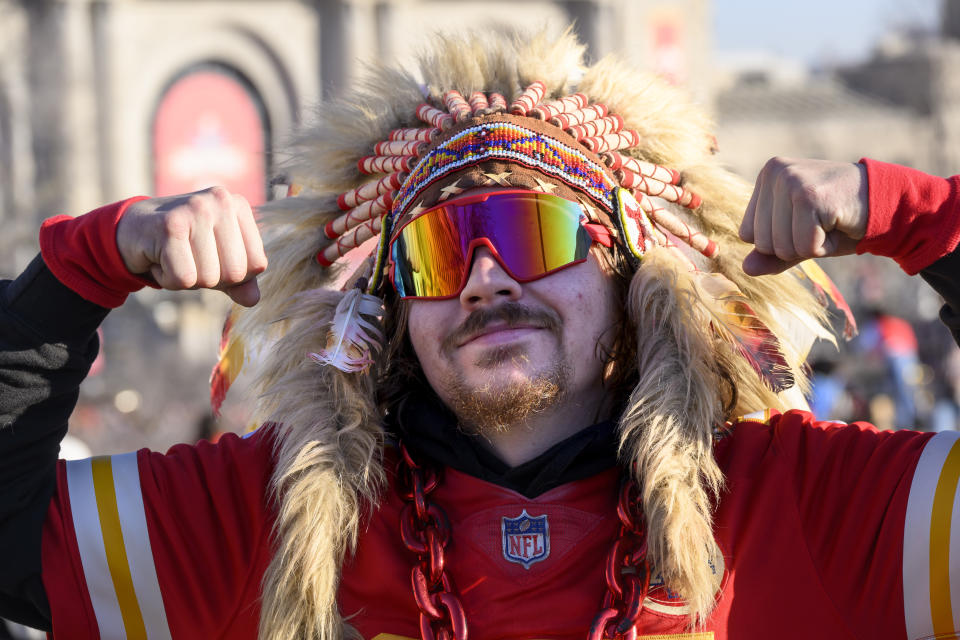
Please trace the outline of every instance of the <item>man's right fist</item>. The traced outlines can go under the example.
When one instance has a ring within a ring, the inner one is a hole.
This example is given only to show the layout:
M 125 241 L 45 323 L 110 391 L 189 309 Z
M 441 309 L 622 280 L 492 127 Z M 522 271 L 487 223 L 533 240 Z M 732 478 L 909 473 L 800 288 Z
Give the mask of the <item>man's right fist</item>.
M 758 176 L 755 188 L 739 230 L 740 238 L 755 245 L 743 262 L 743 270 L 750 275 L 779 273 L 806 259 L 855 253 L 857 242 L 865 236 L 869 214 L 868 189 L 866 168 L 863 164 L 806 159 L 777 158 L 768 160 Z
M 212 187 L 194 193 L 143 200 L 132 204 L 123 215 L 117 227 L 117 246 L 127 269 L 134 274 L 149 274 L 162 288 L 174 290 L 205 288 L 222 290 L 240 305 L 253 306 L 259 301 L 260 293 L 255 277 L 267 268 L 267 259 L 250 205 L 243 196 L 232 194 L 223 187 Z

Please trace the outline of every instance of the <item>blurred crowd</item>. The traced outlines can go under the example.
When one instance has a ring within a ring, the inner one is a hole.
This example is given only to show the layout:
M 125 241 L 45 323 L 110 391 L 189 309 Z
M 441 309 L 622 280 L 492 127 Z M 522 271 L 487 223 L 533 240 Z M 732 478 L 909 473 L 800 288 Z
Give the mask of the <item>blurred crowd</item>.
M 960 351 L 947 329 L 937 320 L 909 320 L 905 313 L 879 307 L 870 307 L 860 314 L 860 333 L 852 341 L 834 350 L 818 349 L 809 361 L 811 386 L 808 397 L 812 413 L 820 419 L 846 422 L 867 421 L 882 429 L 911 428 L 927 431 L 955 430 L 960 416 Z

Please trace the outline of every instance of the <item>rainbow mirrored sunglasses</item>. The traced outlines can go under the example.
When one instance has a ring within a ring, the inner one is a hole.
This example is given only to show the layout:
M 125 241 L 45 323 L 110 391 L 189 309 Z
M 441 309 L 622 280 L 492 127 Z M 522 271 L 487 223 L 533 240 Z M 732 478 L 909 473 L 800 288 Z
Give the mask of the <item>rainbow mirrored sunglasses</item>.
M 474 194 L 450 200 L 426 211 L 395 231 L 390 243 L 389 279 L 402 299 L 444 299 L 459 295 L 467 281 L 475 249 L 485 246 L 516 282 L 530 282 L 586 260 L 590 246 L 596 241 L 607 247 L 613 246 L 609 232 L 601 223 L 590 223 L 581 204 L 550 194 L 520 190 L 504 190 Z

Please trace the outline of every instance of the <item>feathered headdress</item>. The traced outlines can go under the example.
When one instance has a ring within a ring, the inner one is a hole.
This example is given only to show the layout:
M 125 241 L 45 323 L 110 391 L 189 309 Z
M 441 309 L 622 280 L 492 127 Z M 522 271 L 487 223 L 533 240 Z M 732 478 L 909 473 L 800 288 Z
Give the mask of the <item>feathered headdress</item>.
M 685 446 L 700 452 L 702 467 L 691 472 L 692 513 L 681 527 L 650 525 L 651 556 L 671 585 L 690 599 L 694 618 L 710 610 L 713 592 L 694 566 L 710 551 L 707 544 L 678 565 L 675 530 L 698 531 L 711 542 L 708 491 L 721 483 L 710 452 L 714 428 L 733 415 L 765 407 L 786 408 L 804 402 L 796 390 L 806 383 L 801 366 L 813 337 L 823 335 L 823 310 L 805 283 L 814 282 L 818 292 L 835 292 L 817 271 L 751 279 L 739 267 L 749 249 L 735 234 L 749 194 L 749 186 L 723 169 L 715 156 L 708 120 L 678 90 L 609 58 L 584 68 L 581 48 L 569 31 L 559 36 L 498 33 L 438 39 L 432 52 L 422 56 L 416 75 L 386 68 L 375 69 L 360 90 L 323 106 L 317 122 L 303 132 L 286 167 L 300 194 L 261 207 L 261 225 L 271 266 L 261 279 L 262 301 L 252 310 L 236 309 L 222 349 L 226 357 L 214 374 L 214 402 L 220 401 L 245 354 L 263 354 L 251 385 L 260 393 L 257 420 L 280 423 L 273 491 L 278 503 L 277 552 L 265 579 L 261 638 L 341 637 L 345 630 L 334 605 L 340 562 L 355 542 L 361 504 L 374 501 L 384 476 L 379 464 L 382 435 L 373 377 L 362 372 L 376 363 L 381 340 L 379 298 L 391 229 L 441 201 L 471 187 L 497 185 L 551 192 L 581 202 L 590 219 L 603 224 L 633 262 L 636 271 L 626 314 L 637 328 L 637 366 L 641 380 L 621 421 L 622 451 L 633 463 L 639 485 L 652 484 L 643 441 L 657 428 L 660 447 Z M 644 371 L 667 362 L 680 384 L 655 387 Z M 659 496 L 644 495 L 644 510 L 657 514 Z
M 468 99 L 455 88 L 442 93 L 442 109 L 424 101 L 413 111 L 421 126 L 396 128 L 373 146 L 373 153 L 357 160 L 358 175 L 371 178 L 337 196 L 338 215 L 323 226 L 326 245 L 315 253 L 318 264 L 329 268 L 347 254 L 380 239 L 348 280 L 351 290 L 339 304 L 323 349 L 309 354 L 317 362 L 349 372 L 366 371 L 374 362 L 373 353 L 380 349 L 383 336 L 375 324 L 383 308 L 376 295 L 382 283 L 391 231 L 434 205 L 476 186 L 508 186 L 553 193 L 581 202 L 593 222 L 601 222 L 638 263 L 650 248 L 666 247 L 681 266 L 696 275 L 692 292 L 701 300 L 705 323 L 755 370 L 763 383 L 776 393 L 793 387 L 795 378 L 776 334 L 768 328 L 735 283 L 721 272 L 687 257 L 690 249 L 712 260 L 719 254 L 718 244 L 686 217 L 671 210 L 671 205 L 695 212 L 703 205 L 701 197 L 681 184 L 682 176 L 678 170 L 630 155 L 630 150 L 641 146 L 640 132 L 626 128 L 623 118 L 580 92 L 546 100 L 547 85 L 536 80 L 508 105 L 505 97 L 497 92 L 472 91 Z M 229 322 L 224 333 L 223 357 L 213 373 L 211 397 L 216 410 L 240 368 L 235 352 L 244 353 L 240 338 L 229 339 Z M 854 324 L 840 294 L 821 270 L 811 263 L 797 270 L 798 276 L 809 279 L 822 302 L 827 292 L 848 314 L 848 338 Z

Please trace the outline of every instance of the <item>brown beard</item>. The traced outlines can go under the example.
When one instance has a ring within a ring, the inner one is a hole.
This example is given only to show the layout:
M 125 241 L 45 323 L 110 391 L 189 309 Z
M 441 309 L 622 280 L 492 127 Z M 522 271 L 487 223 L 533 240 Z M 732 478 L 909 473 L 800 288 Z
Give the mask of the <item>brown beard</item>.
M 548 370 L 540 373 L 533 379 L 505 386 L 498 386 L 488 383 L 478 388 L 468 387 L 462 378 L 458 377 L 449 383 L 448 387 L 451 409 L 458 418 L 460 427 L 464 432 L 474 435 L 502 433 L 532 416 L 545 410 L 564 397 L 567 391 L 570 368 L 561 360 Z M 491 365 L 508 360 L 522 360 L 527 357 L 517 352 L 517 346 L 493 350 L 483 359 Z
M 552 310 L 535 310 L 515 302 L 507 302 L 496 307 L 474 311 L 458 328 L 445 338 L 441 346 L 441 353 L 450 354 L 458 344 L 493 322 L 504 322 L 508 326 L 533 325 L 550 331 L 557 339 L 558 347 L 557 360 L 548 370 L 540 372 L 531 380 L 505 386 L 487 383 L 479 387 L 469 387 L 461 375 L 446 384 L 451 410 L 458 416 L 460 428 L 467 433 L 478 435 L 505 432 L 513 426 L 546 409 L 564 396 L 569 385 L 570 369 L 560 348 L 561 343 L 562 319 Z M 509 362 L 522 363 L 528 359 L 525 348 L 519 345 L 504 345 L 487 350 L 475 363 L 478 367 L 490 370 Z

